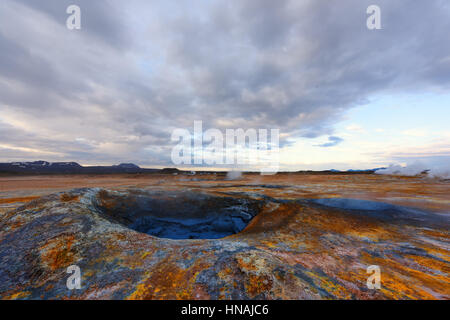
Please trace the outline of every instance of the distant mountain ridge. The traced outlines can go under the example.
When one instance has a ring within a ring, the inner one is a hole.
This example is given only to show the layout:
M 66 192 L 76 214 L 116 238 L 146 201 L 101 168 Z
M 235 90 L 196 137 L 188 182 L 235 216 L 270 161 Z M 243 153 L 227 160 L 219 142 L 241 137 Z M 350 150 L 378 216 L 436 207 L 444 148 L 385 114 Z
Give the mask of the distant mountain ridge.
M 131 163 L 123 163 L 118 165 L 108 166 L 83 166 L 75 162 L 49 162 L 40 160 L 42 161 L 22 162 L 0 163 L 0 173 L 23 174 L 102 174 L 127 173 L 149 173 L 162 171 L 159 169 L 145 169 Z
M 352 174 L 374 174 L 377 170 L 386 169 L 384 168 L 376 168 L 372 169 L 354 169 L 344 170 L 346 171 L 334 169 L 316 171 L 312 170 L 303 170 L 297 171 L 297 173 L 304 174 L 329 174 L 342 175 L 347 174 L 345 175 Z
M 152 169 L 142 168 L 135 164 L 131 163 L 122 163 L 118 165 L 106 166 L 83 166 L 75 162 L 50 162 L 39 160 L 41 161 L 25 162 L 0 163 L 0 174 L 16 174 L 20 175 L 37 174 L 97 174 L 144 173 L 179 174 L 180 173 L 191 174 L 191 171 L 185 171 L 174 168 Z M 302 170 L 295 172 L 278 172 L 281 174 L 295 173 L 300 174 L 372 174 L 376 171 L 385 168 L 374 168 L 376 169 L 360 170 L 351 169 L 346 171 L 342 171 L 334 169 L 318 171 L 308 170 Z M 198 174 L 209 174 L 215 172 L 215 171 L 195 171 Z M 226 174 L 226 171 L 216 171 L 217 173 L 221 173 Z M 248 173 L 257 173 L 259 172 L 245 171 Z

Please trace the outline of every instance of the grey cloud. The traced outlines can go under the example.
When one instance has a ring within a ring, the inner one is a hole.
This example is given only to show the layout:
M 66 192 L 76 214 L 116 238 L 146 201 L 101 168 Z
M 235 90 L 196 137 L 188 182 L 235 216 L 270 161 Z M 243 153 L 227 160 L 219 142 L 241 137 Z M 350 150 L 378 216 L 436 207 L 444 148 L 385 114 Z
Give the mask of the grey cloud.
M 343 141 L 344 139 L 341 138 L 336 136 L 331 136 L 328 138 L 329 142 L 322 144 L 317 145 L 317 146 L 322 147 L 332 147 L 337 145 Z
M 219 1 L 206 3 L 202 1 L 169 3 L 161 1 L 129 1 L 3 0 L 0 16 L 0 112 L 30 126 L 27 132 L 18 132 L 13 124 L 0 135 L 2 143 L 63 153 L 67 160 L 126 161 L 139 158 L 141 162 L 163 163 L 170 160 L 170 133 L 176 126 L 192 130 L 193 120 L 203 120 L 204 128 L 279 128 L 285 136 L 311 138 L 331 134 L 329 145 L 340 143 L 333 135 L 333 127 L 350 108 L 366 103 L 374 95 L 386 93 L 426 92 L 432 90 L 447 91 L 450 86 L 450 44 L 444 31 L 450 29 L 450 6 L 448 1 L 377 1 L 382 10 L 382 30 L 370 31 L 366 28 L 366 8 L 373 2 L 366 0 L 344 0 L 332 5 L 327 1 Z M 65 28 L 66 6 L 77 3 L 82 9 L 82 30 L 70 31 Z
M 115 48 L 126 50 L 130 43 L 122 18 L 124 12 L 117 5 L 118 1 L 105 0 L 103 1 L 77 0 L 45 0 L 41 1 L 27 0 L 15 0 L 36 10 L 48 15 L 61 25 L 65 25 L 68 15 L 65 10 L 71 5 L 76 5 L 80 7 L 82 16 L 82 29 L 86 34 Z

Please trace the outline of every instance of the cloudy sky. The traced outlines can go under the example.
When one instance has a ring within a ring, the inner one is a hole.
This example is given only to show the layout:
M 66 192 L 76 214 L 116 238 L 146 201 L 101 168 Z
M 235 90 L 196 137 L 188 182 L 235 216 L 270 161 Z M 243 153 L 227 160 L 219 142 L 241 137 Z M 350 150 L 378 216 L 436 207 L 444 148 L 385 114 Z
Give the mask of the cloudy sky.
M 282 146 L 280 152 L 281 168 L 286 170 L 370 168 L 418 161 L 436 164 L 450 163 L 450 2 L 446 0 L 413 1 L 401 0 L 285 0 L 241 0 L 237 1 L 211 0 L 150 1 L 2 0 L 0 4 L 0 161 L 76 161 L 82 164 L 114 164 L 130 161 L 145 167 L 171 166 L 171 134 L 175 128 L 193 129 L 194 120 L 203 120 L 203 129 L 252 128 L 279 128 Z M 67 7 L 76 3 L 81 9 L 81 30 L 70 30 L 66 27 Z M 368 30 L 366 8 L 374 3 L 381 8 L 381 30 Z

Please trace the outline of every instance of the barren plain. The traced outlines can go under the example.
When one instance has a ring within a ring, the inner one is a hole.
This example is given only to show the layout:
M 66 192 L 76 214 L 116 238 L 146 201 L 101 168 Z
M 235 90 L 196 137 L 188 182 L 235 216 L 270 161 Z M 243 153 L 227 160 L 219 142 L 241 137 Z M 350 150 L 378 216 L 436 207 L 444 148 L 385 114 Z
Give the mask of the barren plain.
M 0 298 L 5 299 L 450 299 L 450 182 L 417 177 L 352 174 L 335 175 L 281 174 L 270 176 L 247 174 L 236 180 L 228 180 L 222 175 L 89 175 L 0 177 Z M 66 285 L 67 266 L 78 265 L 82 273 L 81 289 L 69 290 Z M 381 271 L 381 289 L 369 289 L 367 285 L 367 266 L 378 265 Z

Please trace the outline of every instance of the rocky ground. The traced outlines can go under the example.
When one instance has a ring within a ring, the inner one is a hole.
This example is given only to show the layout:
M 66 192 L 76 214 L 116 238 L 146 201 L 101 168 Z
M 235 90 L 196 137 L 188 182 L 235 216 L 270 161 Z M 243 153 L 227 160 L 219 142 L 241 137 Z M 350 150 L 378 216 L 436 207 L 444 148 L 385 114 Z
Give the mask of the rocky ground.
M 446 181 L 375 175 L 291 175 L 270 176 L 245 175 L 241 180 L 228 181 L 218 176 L 179 176 L 165 175 L 143 176 L 24 177 L 0 179 L 0 298 L 5 299 L 450 299 L 450 216 L 450 183 Z M 67 266 L 78 265 L 81 271 L 81 289 L 69 290 L 66 285 L 68 277 Z M 367 288 L 367 266 L 378 265 L 381 271 L 381 289 Z

